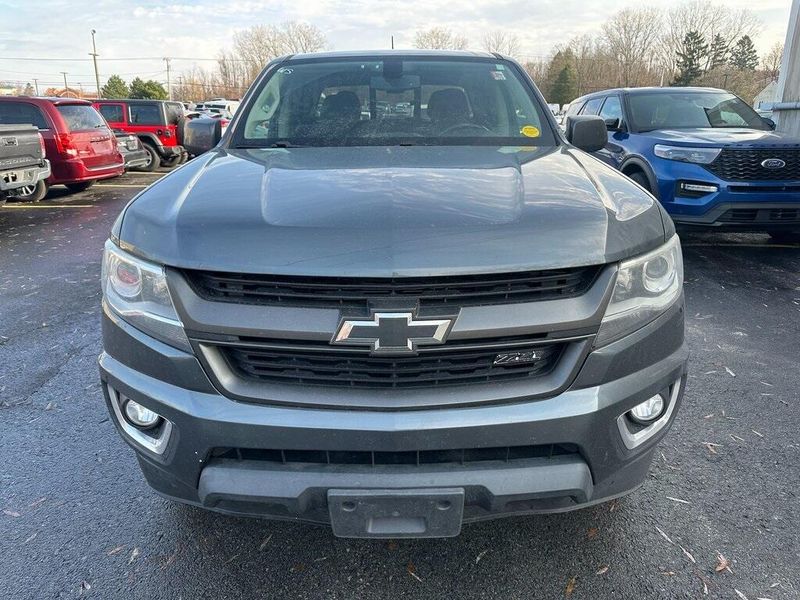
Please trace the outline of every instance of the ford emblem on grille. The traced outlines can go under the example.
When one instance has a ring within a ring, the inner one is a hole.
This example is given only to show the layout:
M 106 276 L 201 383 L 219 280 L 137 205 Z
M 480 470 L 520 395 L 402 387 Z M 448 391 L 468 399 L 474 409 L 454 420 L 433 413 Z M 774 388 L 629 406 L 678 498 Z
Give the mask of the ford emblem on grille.
M 786 163 L 784 160 L 776 158 L 771 158 L 765 160 L 761 162 L 761 166 L 768 169 L 780 169 L 785 167 Z
M 453 323 L 453 319 L 417 319 L 412 312 L 374 312 L 369 320 L 343 318 L 331 342 L 333 344 L 361 346 L 369 347 L 372 354 L 406 354 L 416 352 L 418 346 L 443 344 Z

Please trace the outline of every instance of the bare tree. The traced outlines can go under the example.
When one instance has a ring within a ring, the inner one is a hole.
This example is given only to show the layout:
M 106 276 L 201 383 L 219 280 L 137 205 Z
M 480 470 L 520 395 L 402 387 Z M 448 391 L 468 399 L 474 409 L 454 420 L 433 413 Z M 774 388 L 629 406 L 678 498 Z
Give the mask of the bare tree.
M 468 47 L 468 41 L 466 37 L 455 33 L 448 29 L 439 27 L 434 27 L 429 29 L 417 31 L 415 35 L 414 47 L 422 49 L 439 49 L 462 50 Z
M 782 43 L 776 42 L 762 59 L 762 66 L 771 79 L 778 79 L 781 67 L 784 51 L 784 47 Z
M 508 56 L 513 57 L 521 53 L 519 37 L 515 34 L 501 30 L 494 30 L 486 33 L 483 39 L 483 43 L 484 49 L 490 52 L 494 52 Z
M 303 23 L 288 22 L 279 26 L 269 25 L 258 25 L 235 33 L 233 37 L 232 57 L 243 62 L 245 71 L 248 81 L 252 81 L 261 71 L 269 61 L 284 54 L 318 51 L 325 47 L 326 41 L 324 34 L 315 26 Z
M 642 70 L 649 70 L 651 60 L 661 26 L 661 14 L 659 10 L 654 8 L 628 8 L 618 12 L 602 26 L 603 41 L 609 52 L 610 56 L 614 57 L 617 64 L 618 76 L 618 84 L 624 86 L 640 85 Z
M 713 40 L 719 34 L 729 50 L 736 41 L 745 35 L 755 37 L 762 27 L 761 22 L 755 14 L 747 9 L 733 10 L 724 3 L 715 3 L 708 0 L 689 0 L 668 11 L 664 23 L 664 27 L 660 42 L 660 54 L 662 65 L 671 75 L 676 69 L 676 52 L 681 48 L 686 35 L 690 31 L 695 31 L 708 41 Z M 702 66 L 707 70 L 711 66 L 710 62 L 713 57 L 709 55 L 706 64 Z

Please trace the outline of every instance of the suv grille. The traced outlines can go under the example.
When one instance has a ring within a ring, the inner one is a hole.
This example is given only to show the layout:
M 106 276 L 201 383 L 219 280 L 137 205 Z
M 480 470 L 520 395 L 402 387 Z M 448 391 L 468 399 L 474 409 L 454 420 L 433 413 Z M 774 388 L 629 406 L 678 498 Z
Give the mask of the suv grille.
M 370 299 L 389 298 L 393 299 L 404 298 L 419 302 L 421 307 L 467 306 L 516 303 L 573 297 L 583 294 L 592 284 L 603 266 L 595 266 L 530 272 L 429 277 L 373 278 L 285 276 L 241 274 L 198 271 L 184 271 L 186 277 L 197 294 L 207 300 L 246 304 L 300 306 L 326 308 L 365 307 Z
M 800 209 L 796 208 L 764 208 L 760 209 L 750 208 L 745 209 L 730 209 L 724 213 L 719 219 L 720 222 L 733 223 L 774 223 L 789 224 L 800 223 Z
M 735 149 L 725 148 L 715 160 L 705 167 L 723 180 L 734 181 L 800 180 L 800 149 Z M 767 169 L 760 164 L 765 160 L 774 158 L 785 161 L 785 167 L 778 169 Z
M 298 348 L 284 345 L 262 346 L 229 344 L 217 346 L 231 368 L 245 379 L 284 384 L 335 386 L 365 388 L 404 388 L 492 382 L 538 377 L 548 374 L 556 365 L 567 342 L 554 342 L 541 344 L 518 344 L 489 348 L 465 344 L 461 345 L 451 344 L 438 348 L 421 350 L 416 356 L 380 357 L 372 356 L 364 351 L 333 349 L 326 343 L 318 348 L 311 344 Z M 505 353 L 522 353 L 535 351 L 536 357 L 530 362 L 519 361 L 496 364 L 497 355 Z
M 280 464 L 353 465 L 381 466 L 386 465 L 465 465 L 493 461 L 509 462 L 534 458 L 550 458 L 558 456 L 579 454 L 577 447 L 571 444 L 547 444 L 537 445 L 485 448 L 450 449 L 444 450 L 376 451 L 340 451 L 236 448 L 225 447 L 212 449 L 211 458 L 229 459 L 243 461 L 256 461 Z

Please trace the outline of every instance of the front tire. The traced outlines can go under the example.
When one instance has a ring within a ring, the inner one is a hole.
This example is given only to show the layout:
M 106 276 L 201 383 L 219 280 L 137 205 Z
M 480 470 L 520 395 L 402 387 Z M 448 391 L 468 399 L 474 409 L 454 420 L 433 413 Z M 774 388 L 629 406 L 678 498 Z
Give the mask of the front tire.
M 800 243 L 800 230 L 776 230 L 772 231 L 768 231 L 768 233 L 773 240 L 780 243 L 788 243 L 792 244 L 796 243 Z
M 160 156 L 158 154 L 155 148 L 149 143 L 143 143 L 143 147 L 148 155 L 148 162 L 135 170 L 146 172 L 154 172 L 161 164 Z
M 68 184 L 65 184 L 68 190 L 74 193 L 78 193 L 87 190 L 96 182 L 93 180 L 90 181 L 87 181 Z
M 653 191 L 651 188 L 649 180 L 643 172 L 639 171 L 636 171 L 627 176 L 632 180 L 653 195 Z
M 13 191 L 9 198 L 22 202 L 35 203 L 39 202 L 45 198 L 48 192 L 49 188 L 44 180 L 41 180 L 35 184 L 24 186 Z

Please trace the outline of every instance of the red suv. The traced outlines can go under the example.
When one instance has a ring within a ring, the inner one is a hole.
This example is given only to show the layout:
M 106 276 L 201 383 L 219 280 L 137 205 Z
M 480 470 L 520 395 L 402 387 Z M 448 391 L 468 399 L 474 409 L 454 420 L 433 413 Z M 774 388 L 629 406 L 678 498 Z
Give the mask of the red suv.
M 152 171 L 160 166 L 172 167 L 185 160 L 187 155 L 182 145 L 182 126 L 184 118 L 184 106 L 179 102 L 155 100 L 125 99 L 121 100 L 96 100 L 93 105 L 104 117 L 112 129 L 138 136 L 149 156 L 149 161 L 139 170 Z
M 124 160 L 117 147 L 116 137 L 103 119 L 88 101 L 65 98 L 51 98 L 2 96 L 0 100 L 0 124 L 32 124 L 38 128 L 44 141 L 47 156 L 51 165 L 51 175 L 24 194 L 15 194 L 16 198 L 25 201 L 39 201 L 46 196 L 49 186 L 56 184 L 63 184 L 72 191 L 84 191 L 97 180 L 121 175 L 124 170 Z

